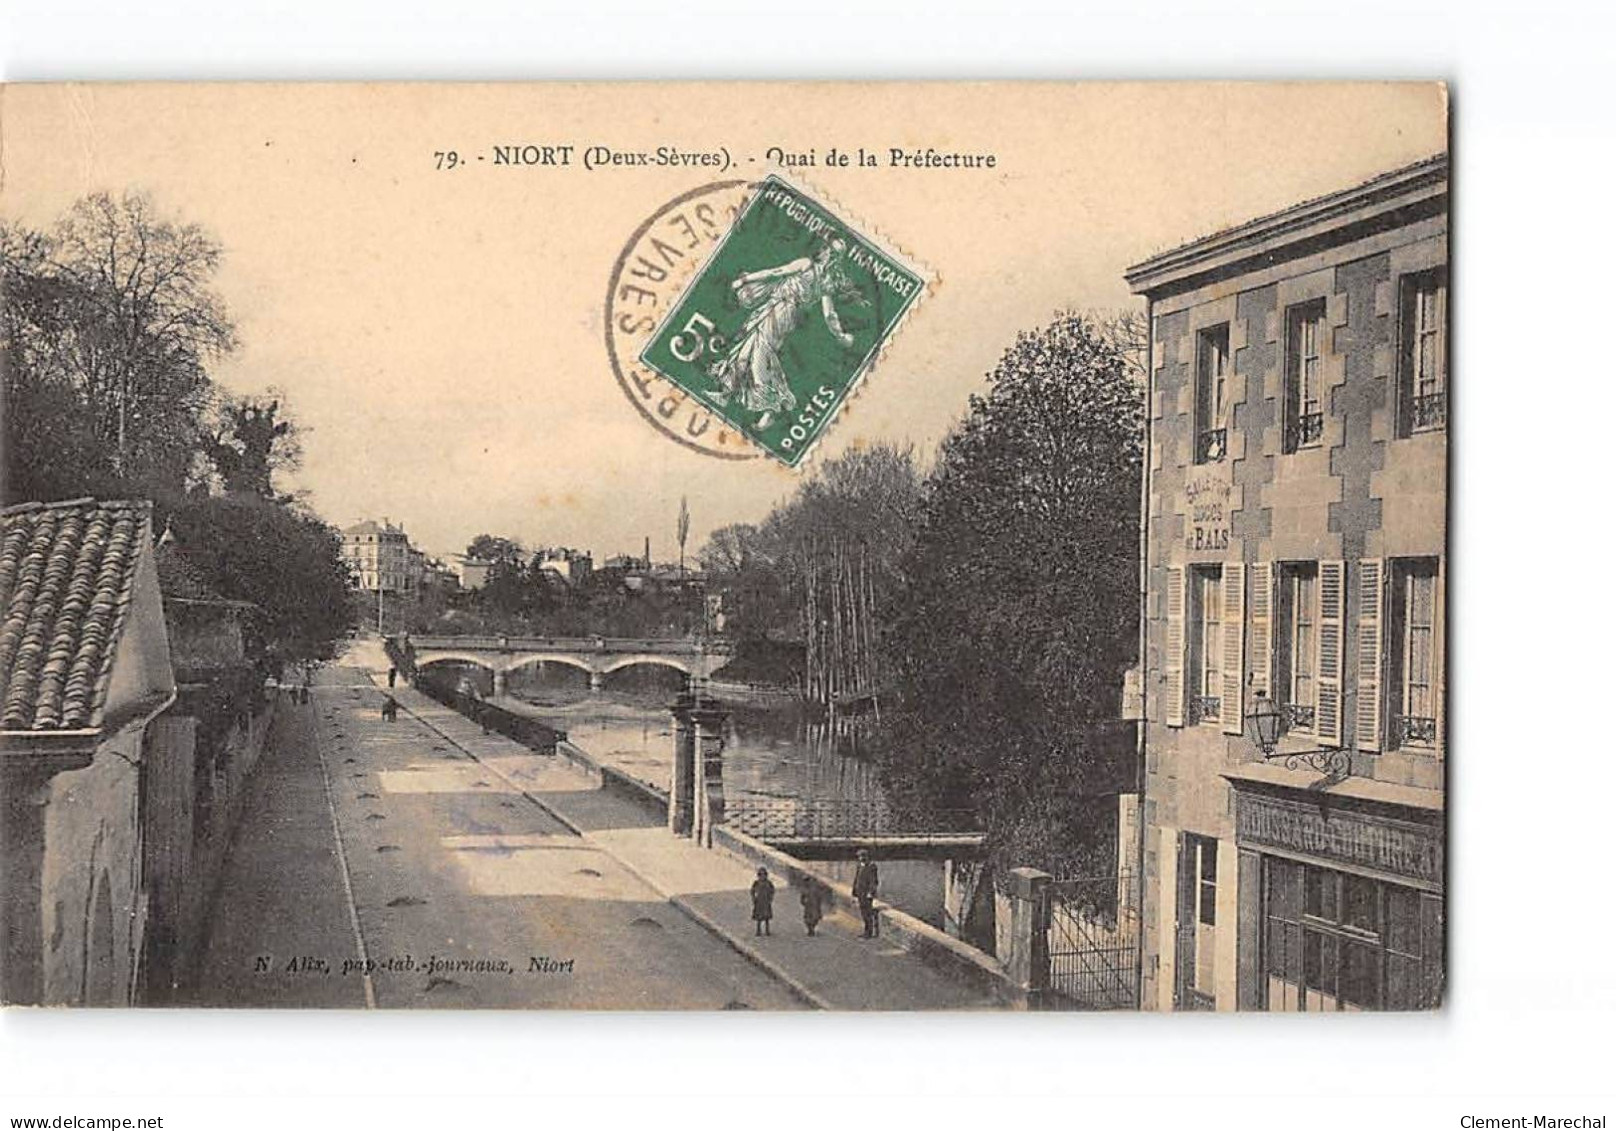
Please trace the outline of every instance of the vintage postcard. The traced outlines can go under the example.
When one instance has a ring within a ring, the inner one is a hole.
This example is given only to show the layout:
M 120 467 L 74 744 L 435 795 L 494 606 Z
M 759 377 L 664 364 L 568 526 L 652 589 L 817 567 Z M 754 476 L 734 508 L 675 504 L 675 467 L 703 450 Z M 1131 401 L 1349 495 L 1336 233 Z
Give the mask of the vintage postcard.
M 0 998 L 12 1005 L 380 1009 L 1406 1011 L 1440 1007 L 1446 973 L 1446 529 L 1450 363 L 1448 106 L 1441 83 L 22 84 L 0 90 L 4 457 L 0 544 Z

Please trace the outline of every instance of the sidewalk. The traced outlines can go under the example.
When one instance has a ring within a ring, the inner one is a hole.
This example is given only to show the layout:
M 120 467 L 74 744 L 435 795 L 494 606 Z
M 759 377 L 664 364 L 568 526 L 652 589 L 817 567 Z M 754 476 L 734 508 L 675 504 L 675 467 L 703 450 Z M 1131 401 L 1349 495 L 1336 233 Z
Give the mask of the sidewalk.
M 778 875 L 773 936 L 757 939 L 750 915 L 749 891 L 756 869 L 725 851 L 702 849 L 689 840 L 671 835 L 663 824 L 632 801 L 594 787 L 588 775 L 563 758 L 542 756 L 498 734 L 482 734 L 480 726 L 401 683 L 392 692 L 400 705 L 625 866 L 639 878 L 793 990 L 802 999 L 821 1008 L 886 1010 L 998 1008 L 992 1000 L 936 971 L 907 950 L 883 939 L 863 940 L 861 924 L 845 913 L 833 914 L 820 924 L 815 938 L 806 937 L 795 891 Z

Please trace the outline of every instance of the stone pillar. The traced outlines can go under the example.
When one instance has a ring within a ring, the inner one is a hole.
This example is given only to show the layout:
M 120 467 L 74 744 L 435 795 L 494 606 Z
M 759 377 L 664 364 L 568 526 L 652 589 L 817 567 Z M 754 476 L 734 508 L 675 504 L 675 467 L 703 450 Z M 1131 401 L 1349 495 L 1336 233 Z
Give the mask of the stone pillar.
M 51 780 L 57 773 L 87 767 L 93 759 L 93 750 L 49 752 L 0 748 L 0 876 L 4 882 L 0 895 L 0 963 L 0 1001 L 14 1005 L 41 1004 L 44 992 L 43 866 L 45 853 L 45 812 L 49 802 Z
M 505 670 L 495 669 L 493 673 L 492 697 L 498 699 L 507 696 L 508 674 Z
M 1049 902 L 1051 875 L 1033 868 L 1018 868 L 1010 871 L 1011 937 L 1006 966 L 1013 983 L 1025 996 L 1028 1007 L 1036 1008 L 1048 987 L 1049 971 L 1048 932 L 1050 908 Z
M 675 725 L 675 744 L 669 789 L 668 824 L 670 831 L 679 836 L 687 836 L 692 834 L 696 804 L 695 781 L 697 737 L 695 724 L 690 712 L 695 702 L 687 695 L 681 695 L 672 706 Z
M 690 711 L 696 732 L 695 773 L 695 838 L 703 847 L 712 847 L 712 829 L 726 820 L 722 770 L 723 726 L 729 713 L 713 705 L 698 705 Z
M 597 692 L 603 690 L 604 673 L 598 670 L 591 670 L 589 674 L 589 689 L 593 692 Z

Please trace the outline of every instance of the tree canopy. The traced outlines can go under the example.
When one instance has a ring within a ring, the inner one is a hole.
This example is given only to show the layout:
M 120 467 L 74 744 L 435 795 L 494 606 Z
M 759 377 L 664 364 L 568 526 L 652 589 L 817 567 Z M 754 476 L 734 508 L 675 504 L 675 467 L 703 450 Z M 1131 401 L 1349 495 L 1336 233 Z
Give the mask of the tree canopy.
M 971 401 L 968 415 L 943 445 L 927 487 L 913 545 L 902 566 L 907 588 L 888 628 L 887 649 L 898 692 L 880 745 L 884 780 L 898 801 L 918 809 L 973 809 L 988 828 L 994 852 L 1002 861 L 1074 869 L 1103 850 L 1116 789 L 1129 786 L 1129 754 L 1108 722 L 1118 717 L 1122 676 L 1137 652 L 1138 522 L 1144 389 L 1133 374 L 1129 342 L 1089 318 L 1067 313 L 1038 333 L 1022 333 L 989 376 L 989 391 Z

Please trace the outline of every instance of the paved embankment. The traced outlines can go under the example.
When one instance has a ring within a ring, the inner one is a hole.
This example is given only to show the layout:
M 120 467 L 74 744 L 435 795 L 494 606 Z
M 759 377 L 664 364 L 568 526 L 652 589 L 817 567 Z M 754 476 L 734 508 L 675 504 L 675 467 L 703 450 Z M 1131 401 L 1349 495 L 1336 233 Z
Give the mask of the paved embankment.
M 590 774 L 563 757 L 538 755 L 498 734 L 488 734 L 456 712 L 402 686 L 394 692 L 402 705 L 508 784 L 525 794 L 619 861 L 651 886 L 816 1006 L 843 1009 L 987 1008 L 998 1004 L 982 981 L 949 976 L 889 939 L 864 940 L 859 922 L 839 907 L 810 939 L 803 929 L 797 897 L 781 870 L 772 872 L 778 889 L 773 936 L 760 939 L 755 936 L 747 893 L 755 873 L 755 863 L 727 851 L 702 849 L 688 839 L 673 837 L 645 806 L 621 790 L 600 789 Z
M 554 762 L 463 720 L 442 730 L 411 711 L 449 713 L 407 688 L 394 692 L 407 709 L 393 723 L 381 719 L 382 694 L 359 668 L 323 672 L 310 706 L 280 705 L 282 720 L 256 771 L 216 906 L 195 1004 L 245 1006 L 599 1008 L 791 1008 L 802 998 L 676 908 L 617 851 L 646 826 L 646 816 L 595 811 L 600 796 L 576 770 L 546 777 L 543 794 L 526 794 L 532 774 L 555 769 Z M 585 836 L 575 831 L 580 820 L 599 828 Z

